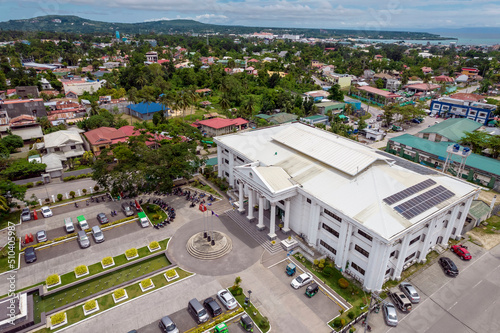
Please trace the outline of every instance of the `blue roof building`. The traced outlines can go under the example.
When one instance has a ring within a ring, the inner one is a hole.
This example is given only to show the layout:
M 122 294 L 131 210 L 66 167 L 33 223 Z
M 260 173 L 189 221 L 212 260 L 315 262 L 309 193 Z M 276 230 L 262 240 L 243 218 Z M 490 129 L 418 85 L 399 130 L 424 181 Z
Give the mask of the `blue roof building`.
M 437 114 L 441 117 L 446 118 L 465 118 L 487 125 L 494 120 L 494 113 L 496 109 L 496 105 L 492 105 L 484 103 L 463 100 L 447 97 L 443 97 L 436 100 L 431 101 L 430 108 L 433 114 Z
M 134 116 L 143 120 L 149 120 L 153 119 L 154 113 L 158 112 L 162 112 L 166 118 L 170 109 L 162 104 L 154 102 L 150 103 L 142 102 L 137 104 L 129 104 L 127 107 L 130 115 Z

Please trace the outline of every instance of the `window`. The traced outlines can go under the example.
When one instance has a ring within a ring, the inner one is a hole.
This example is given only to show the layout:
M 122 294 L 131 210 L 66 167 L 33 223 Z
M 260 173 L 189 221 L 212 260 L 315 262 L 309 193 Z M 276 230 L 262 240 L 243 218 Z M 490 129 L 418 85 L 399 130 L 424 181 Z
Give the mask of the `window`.
M 225 153 L 229 153 L 228 149 L 224 149 Z
M 55 150 L 54 151 L 58 152 L 61 150 L 59 149 L 61 148 L 57 147 L 53 149 Z
M 363 231 L 362 230 L 358 230 L 358 234 L 362 235 L 362 236 L 371 241 L 373 240 L 373 237 L 369 235 Z
M 480 112 L 478 116 L 481 117 L 486 117 L 486 113 L 484 112 Z
M 451 214 L 451 210 L 450 209 L 447 213 L 447 214 Z
M 425 238 L 425 234 L 423 234 L 421 238 L 421 241 L 424 242 Z
M 237 156 L 237 160 L 242 161 L 240 162 L 244 163 L 244 160 L 242 158 L 238 157 Z
M 228 159 L 224 159 L 224 161 L 226 164 L 230 164 L 229 163 Z
M 311 204 L 311 199 L 307 198 L 306 202 L 307 200 L 307 203 Z
M 469 113 L 469 115 L 475 116 L 477 113 L 477 111 L 475 111 L 471 110 Z
M 73 145 L 69 147 L 71 148 L 69 149 L 76 150 L 76 145 Z
M 415 252 L 413 253 L 407 257 L 405 258 L 405 262 L 406 262 L 414 257 L 415 257 L 416 253 Z
M 390 268 L 388 268 L 385 273 L 385 275 L 389 275 L 390 274 L 392 269 Z
M 448 220 L 444 220 L 446 221 L 443 221 L 444 225 L 444 228 L 447 228 L 448 224 Z
M 363 275 L 365 275 L 365 270 L 363 269 L 353 262 L 351 264 L 352 269 L 353 268 Z
M 423 139 L 429 139 L 429 133 L 424 133 L 423 135 Z
M 409 242 L 409 245 L 411 245 L 418 241 L 419 240 L 421 236 L 419 236 L 413 239 Z
M 439 104 L 434 104 L 433 106 L 433 110 L 439 110 L 441 105 Z
M 342 221 L 342 218 L 341 218 L 335 214 L 330 211 L 326 209 L 324 209 L 324 213 L 328 215 L 336 220 L 340 222 Z
M 227 177 L 229 177 L 229 174 L 226 170 L 225 175 Z
M 455 228 L 457 227 L 453 228 L 452 233 L 454 236 L 455 234 L 457 229 Z
M 320 245 L 324 247 L 331 252 L 336 255 L 336 250 L 331 246 L 322 240 L 320 240 Z
M 369 256 L 369 252 L 357 245 L 355 245 L 355 250 L 362 254 L 366 257 L 368 258 Z
M 335 230 L 329 226 L 324 223 L 322 225 L 323 230 L 324 229 L 335 236 L 335 237 L 339 238 L 339 233 Z
M 390 257 L 394 257 L 396 255 L 396 251 L 392 251 L 394 252 L 391 252 Z
M 449 110 L 449 106 L 445 105 L 442 106 L 442 111 L 448 111 Z
M 462 212 L 459 212 L 457 216 L 457 219 L 460 219 L 462 215 Z

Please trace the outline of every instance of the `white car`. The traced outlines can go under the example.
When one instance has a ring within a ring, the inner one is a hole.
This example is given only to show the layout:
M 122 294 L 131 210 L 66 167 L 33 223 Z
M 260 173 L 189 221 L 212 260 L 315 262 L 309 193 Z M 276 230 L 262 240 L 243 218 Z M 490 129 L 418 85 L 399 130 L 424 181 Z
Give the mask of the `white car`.
M 294 289 L 299 289 L 299 288 L 312 282 L 313 280 L 313 279 L 310 273 L 304 273 L 292 280 L 291 285 Z
M 53 214 L 51 210 L 48 206 L 45 206 L 41 208 L 41 212 L 44 218 L 51 217 L 53 216 Z
M 217 295 L 222 304 L 229 310 L 235 309 L 237 307 L 237 303 L 235 299 L 227 290 L 223 289 L 218 292 Z

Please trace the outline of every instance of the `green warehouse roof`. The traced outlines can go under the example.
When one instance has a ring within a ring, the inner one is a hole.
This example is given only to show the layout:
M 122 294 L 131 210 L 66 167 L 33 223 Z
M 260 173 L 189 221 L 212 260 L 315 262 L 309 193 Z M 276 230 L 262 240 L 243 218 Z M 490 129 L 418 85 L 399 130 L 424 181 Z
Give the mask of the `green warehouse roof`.
M 428 153 L 434 155 L 439 156 L 445 160 L 448 154 L 446 150 L 448 146 L 455 143 L 449 142 L 434 142 L 407 134 L 406 134 L 390 139 L 390 140 Z M 500 161 L 495 159 L 475 154 L 472 154 L 467 158 L 466 165 L 476 169 L 485 171 L 495 175 L 500 176 Z M 456 156 L 452 156 L 454 161 L 460 163 L 460 158 Z
M 450 141 L 457 142 L 465 135 L 465 132 L 472 132 L 480 128 L 482 124 L 472 120 L 464 118 L 451 118 L 453 119 L 448 119 L 441 122 L 425 129 L 418 133 L 436 133 L 440 135 L 449 139 Z
M 481 218 L 486 215 L 490 212 L 490 208 L 486 203 L 481 200 L 473 200 L 473 201 L 470 207 L 469 214 L 473 216 L 473 217 L 477 219 Z
M 217 157 L 212 157 L 214 158 L 207 159 L 205 163 L 205 165 L 210 166 L 212 166 L 217 165 L 218 161 Z

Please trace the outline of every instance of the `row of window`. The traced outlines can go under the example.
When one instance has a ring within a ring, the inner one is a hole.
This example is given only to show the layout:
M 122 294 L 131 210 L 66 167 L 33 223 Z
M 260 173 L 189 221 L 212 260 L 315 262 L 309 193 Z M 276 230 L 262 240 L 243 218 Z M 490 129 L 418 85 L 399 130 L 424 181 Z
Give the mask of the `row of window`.
M 324 213 L 328 215 L 336 220 L 340 222 L 342 222 L 342 218 L 341 218 L 332 212 L 326 209 L 324 209 Z
M 356 244 L 355 246 L 355 250 L 362 254 L 363 255 L 368 258 L 369 256 L 369 252 L 364 249 Z
M 352 268 L 356 270 L 364 276 L 365 274 L 365 270 L 363 269 L 353 262 L 352 261 L 351 266 Z
M 358 234 L 359 234 L 364 237 L 370 241 L 374 240 L 372 239 L 374 238 L 363 231 L 359 229 L 358 230 Z
M 322 225 L 323 230 L 324 229 L 336 237 L 339 238 L 339 232 L 338 232 L 329 226 L 324 223 Z
M 336 250 L 331 246 L 322 240 L 320 240 L 320 245 L 327 249 L 328 250 L 332 253 L 336 255 Z

